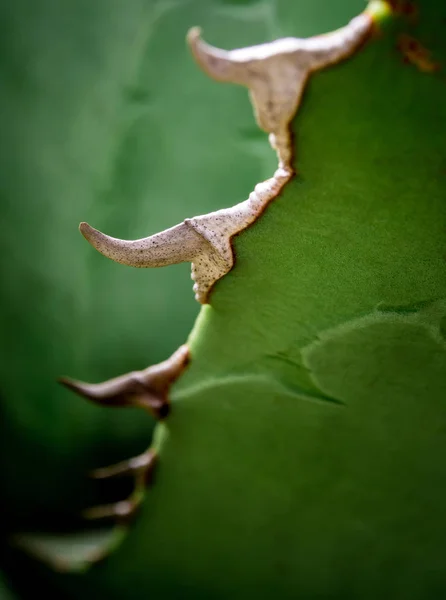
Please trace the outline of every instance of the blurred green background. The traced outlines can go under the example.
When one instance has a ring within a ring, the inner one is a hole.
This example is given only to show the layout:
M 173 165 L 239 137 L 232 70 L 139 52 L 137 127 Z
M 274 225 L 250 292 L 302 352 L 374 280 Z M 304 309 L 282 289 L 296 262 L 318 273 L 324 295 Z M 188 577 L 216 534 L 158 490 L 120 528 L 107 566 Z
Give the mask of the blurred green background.
M 82 219 L 118 238 L 139 238 L 176 224 L 186 217 L 217 209 L 245 199 L 255 183 L 271 174 L 276 160 L 254 122 L 244 89 L 213 84 L 197 68 L 185 46 L 185 35 L 190 26 L 200 24 L 213 43 L 231 46 L 266 40 L 278 34 L 272 3 L 147 0 L 24 0 L 9 2 L 1 0 L 0 7 L 0 127 L 2 138 L 0 162 L 1 242 L 1 453 L 0 482 L 5 522 L 11 528 L 69 520 L 94 499 L 96 487 L 84 477 L 88 469 L 139 452 L 149 444 L 151 419 L 133 411 L 104 411 L 77 398 L 56 384 L 58 376 L 65 375 L 95 382 L 166 359 L 186 339 L 200 306 L 193 299 L 189 264 L 151 271 L 126 268 L 106 260 L 92 249 L 77 231 Z

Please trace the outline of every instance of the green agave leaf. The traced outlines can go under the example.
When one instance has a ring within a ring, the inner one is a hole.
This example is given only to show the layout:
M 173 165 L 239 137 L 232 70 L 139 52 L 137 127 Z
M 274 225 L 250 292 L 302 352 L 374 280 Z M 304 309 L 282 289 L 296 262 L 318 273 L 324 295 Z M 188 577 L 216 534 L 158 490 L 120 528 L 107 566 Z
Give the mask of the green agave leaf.
M 421 41 L 440 64 L 446 59 L 446 40 L 442 34 L 445 6 L 436 0 L 420 6 L 419 21 L 403 18 L 383 28 L 382 34 L 347 62 L 312 77 L 294 125 L 298 175 L 253 227 L 235 239 L 236 267 L 216 285 L 211 304 L 203 308 L 190 337 L 192 365 L 174 387 L 172 415 L 155 429 L 155 444 L 161 458 L 155 484 L 148 494 L 141 514 L 118 551 L 84 575 L 59 577 L 59 590 L 86 598 L 258 598 L 441 598 L 446 591 L 443 457 L 445 453 L 446 344 L 444 339 L 446 318 L 444 133 L 446 129 L 446 85 L 440 69 L 429 72 L 398 49 L 402 34 Z M 297 2 L 212 4 L 216 15 L 236 15 L 233 22 L 246 23 L 261 13 L 275 36 L 309 35 L 338 27 L 363 8 L 362 2 Z M 254 42 L 246 39 L 237 44 L 220 23 L 214 32 L 206 28 L 208 39 L 225 48 Z M 238 91 L 208 82 L 228 98 Z
M 211 304 L 203 308 L 190 338 L 192 365 L 174 387 L 172 416 L 155 431 L 161 464 L 155 486 L 149 492 L 142 514 L 118 551 L 78 582 L 95 597 L 143 599 L 150 592 L 156 597 L 227 598 L 437 598 L 445 595 L 445 541 L 443 457 L 445 453 L 446 344 L 444 339 L 446 314 L 444 133 L 446 129 L 446 85 L 439 71 L 425 72 L 397 50 L 401 33 L 422 39 L 438 61 L 446 59 L 446 43 L 438 25 L 446 15 L 444 6 L 434 0 L 423 4 L 418 23 L 402 19 L 384 28 L 383 35 L 347 62 L 313 77 L 294 125 L 299 173 L 254 226 L 235 240 L 236 268 L 216 285 Z M 301 2 L 286 7 L 288 19 L 280 35 L 316 33 L 299 30 Z M 60 585 L 69 587 L 71 579 L 62 579 Z M 338 25 L 333 12 L 330 30 Z

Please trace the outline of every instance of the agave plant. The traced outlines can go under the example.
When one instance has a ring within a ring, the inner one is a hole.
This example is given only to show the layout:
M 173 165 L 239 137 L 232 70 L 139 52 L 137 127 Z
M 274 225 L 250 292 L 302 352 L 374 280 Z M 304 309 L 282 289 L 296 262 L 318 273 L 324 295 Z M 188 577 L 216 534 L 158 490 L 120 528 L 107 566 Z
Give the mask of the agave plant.
M 84 87 L 57 112 L 57 91 L 77 88 L 75 71 L 54 84 L 49 66 L 64 64 L 63 58 L 43 54 L 23 80 L 20 98 L 33 97 L 27 86 L 36 85 L 29 121 L 13 121 L 7 129 L 17 145 L 19 125 L 30 139 L 43 128 L 47 145 L 11 153 L 25 177 L 11 192 L 24 194 L 31 174 L 45 179 L 45 185 L 28 187 L 42 195 L 49 182 L 68 185 L 62 209 L 50 202 L 52 220 L 36 208 L 43 229 L 16 207 L 8 209 L 25 234 L 42 235 L 52 268 L 43 263 L 37 282 L 51 280 L 45 309 L 72 306 L 71 318 L 54 328 L 69 341 L 70 354 L 44 359 L 20 387 L 13 376 L 24 352 L 10 353 L 4 404 L 8 435 L 2 476 L 8 487 L 11 522 L 7 543 L 18 552 L 3 565 L 11 577 L 23 563 L 48 592 L 73 598 L 359 598 L 440 598 L 446 592 L 443 454 L 446 450 L 444 403 L 446 399 L 445 148 L 446 117 L 445 38 L 446 7 L 439 0 L 407 1 L 227 2 L 150 2 L 70 4 L 70 13 L 39 0 L 30 18 L 35 44 L 46 48 L 45 27 L 67 22 L 58 44 L 79 67 Z M 147 417 L 83 403 L 63 390 L 53 393 L 37 426 L 35 414 L 50 374 L 60 366 L 82 380 L 63 378 L 65 386 L 99 405 L 142 408 Z M 184 266 L 135 271 L 106 261 L 79 238 L 64 239 L 78 215 L 82 235 L 104 256 L 133 267 L 162 267 L 191 261 L 196 300 L 203 305 L 189 335 L 185 331 L 194 314 Z M 99 481 L 86 485 L 80 473 L 89 466 L 98 479 L 127 475 L 132 485 L 123 497 L 98 500 Z M 23 473 L 40 438 L 45 440 L 46 454 L 59 453 L 26 480 L 11 475 L 11 455 L 19 454 L 17 471 Z M 21 336 L 51 345 L 51 337 L 31 328 L 36 315 L 21 317 Z M 109 527 L 90 530 L 72 515 L 80 508 Z M 73 128 L 68 147 L 53 172 L 51 159 L 62 146 L 59 136 L 68 127 Z M 45 491 L 30 497 L 34 477 L 44 477 Z M 71 533 L 47 533 L 55 516 Z M 51 410 L 63 431 L 48 433 Z M 14 407 L 14 396 L 30 407 L 35 389 L 36 409 Z M 30 277 L 19 259 L 10 267 L 12 292 L 17 265 Z M 48 565 L 38 569 L 21 551 Z M 71 474 L 64 491 L 57 473 Z M 142 362 L 150 343 L 153 364 Z M 20 9 L 7 8 L 12 24 Z M 46 131 L 54 112 L 60 120 Z M 104 468 L 101 459 L 121 461 Z M 69 197 L 80 194 L 82 207 Z M 255 113 L 250 113 L 246 87 Z

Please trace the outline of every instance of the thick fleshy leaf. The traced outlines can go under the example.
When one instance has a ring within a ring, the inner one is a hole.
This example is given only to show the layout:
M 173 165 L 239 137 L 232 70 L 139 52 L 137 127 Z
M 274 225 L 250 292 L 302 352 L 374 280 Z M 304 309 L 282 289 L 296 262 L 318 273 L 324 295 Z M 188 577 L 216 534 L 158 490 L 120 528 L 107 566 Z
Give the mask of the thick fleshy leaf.
M 60 591 L 74 589 L 83 598 L 250 598 L 405 598 L 420 600 L 445 596 L 446 523 L 443 516 L 446 493 L 444 480 L 446 371 L 445 318 L 446 281 L 444 264 L 445 218 L 444 133 L 446 129 L 446 88 L 441 71 L 425 69 L 426 53 L 420 59 L 406 43 L 408 35 L 428 45 L 435 63 L 446 61 L 446 41 L 442 34 L 445 6 L 438 0 L 425 1 L 418 21 L 406 16 L 382 29 L 382 34 L 346 63 L 313 77 L 294 125 L 298 174 L 253 227 L 235 240 L 236 267 L 216 285 L 211 305 L 203 309 L 190 338 L 192 365 L 174 388 L 171 416 L 155 430 L 160 469 L 140 515 L 120 548 L 102 564 L 75 578 L 60 577 Z M 251 43 L 250 21 L 260 14 L 274 35 L 310 35 L 338 27 L 363 8 L 362 2 L 280 2 L 208 4 L 219 18 L 206 37 L 222 47 L 236 46 L 237 28 L 220 28 L 226 14 L 243 26 L 243 45 Z M 208 135 L 222 135 L 210 120 L 193 140 L 199 146 Z M 208 82 L 228 99 L 237 97 L 237 90 Z M 207 106 L 203 116 L 215 115 L 216 106 Z M 204 8 L 205 4 L 191 3 L 183 6 Z M 236 161 L 244 169 L 241 153 Z
M 435 56 L 446 58 L 446 46 L 435 27 L 444 15 L 439 3 L 426 3 L 418 26 L 403 19 L 384 29 L 383 35 L 347 63 L 313 77 L 295 124 L 298 174 L 256 224 L 236 240 L 237 267 L 216 286 L 211 305 L 203 309 L 191 337 L 192 365 L 176 385 L 171 418 L 157 430 L 160 465 L 157 481 L 134 528 L 119 549 L 102 567 L 93 568 L 84 585 L 105 597 L 143 598 L 149 591 L 158 597 L 231 598 L 312 597 L 351 598 L 438 598 L 445 594 L 445 541 L 443 457 L 445 453 L 446 349 L 444 335 L 446 284 L 444 261 L 445 221 L 444 132 L 446 128 L 446 86 L 438 73 L 425 73 L 409 60 L 405 62 L 397 47 L 402 32 L 423 37 L 428 31 Z

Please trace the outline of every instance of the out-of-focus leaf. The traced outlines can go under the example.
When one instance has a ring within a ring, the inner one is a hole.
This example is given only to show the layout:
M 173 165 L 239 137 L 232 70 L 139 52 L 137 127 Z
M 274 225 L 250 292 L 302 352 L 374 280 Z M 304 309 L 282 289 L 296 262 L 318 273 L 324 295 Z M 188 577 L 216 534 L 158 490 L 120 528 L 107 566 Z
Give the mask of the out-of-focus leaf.
M 106 556 L 118 546 L 126 533 L 126 528 L 122 526 L 117 526 L 101 529 L 53 534 L 43 533 L 26 533 L 14 535 L 10 540 L 11 544 L 46 564 L 56 571 L 82 571 Z

